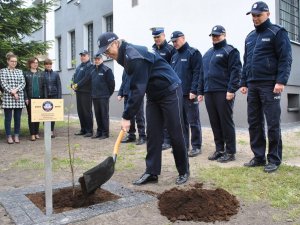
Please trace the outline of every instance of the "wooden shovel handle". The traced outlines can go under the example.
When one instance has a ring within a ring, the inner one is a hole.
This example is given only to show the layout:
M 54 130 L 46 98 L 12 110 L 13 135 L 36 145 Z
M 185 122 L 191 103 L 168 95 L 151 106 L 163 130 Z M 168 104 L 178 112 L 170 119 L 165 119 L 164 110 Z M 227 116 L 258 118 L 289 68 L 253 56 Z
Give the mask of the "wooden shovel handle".
M 121 128 L 121 130 L 116 141 L 114 146 L 113 155 L 117 155 L 118 153 L 120 144 L 125 134 L 125 130 L 124 132 Z

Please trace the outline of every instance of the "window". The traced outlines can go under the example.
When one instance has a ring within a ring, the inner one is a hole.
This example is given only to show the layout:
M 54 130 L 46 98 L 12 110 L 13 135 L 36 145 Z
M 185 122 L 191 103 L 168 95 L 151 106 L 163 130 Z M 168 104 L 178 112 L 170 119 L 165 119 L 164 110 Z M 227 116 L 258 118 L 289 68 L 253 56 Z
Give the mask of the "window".
M 138 0 L 132 0 L 132 7 L 134 7 L 138 5 Z
M 279 16 L 280 20 L 280 24 L 287 30 L 289 37 L 292 41 L 299 42 L 300 42 L 300 38 L 299 37 L 300 33 L 299 28 L 299 0 L 280 0 L 280 12 Z
M 106 32 L 113 32 L 113 15 L 109 15 L 111 16 L 108 16 L 105 18 L 106 22 Z
M 94 40 L 93 35 L 93 24 L 89 24 L 87 27 L 87 33 L 88 37 L 87 35 L 88 43 L 88 50 L 90 54 L 91 57 L 95 56 L 94 55 L 94 50 L 93 52 L 94 47 L 93 44 Z
M 56 0 L 54 3 L 54 10 L 56 10 L 60 8 L 61 6 L 61 0 Z
M 57 60 L 58 58 L 57 63 L 57 68 L 60 72 L 61 70 L 61 66 L 62 62 L 61 64 L 62 54 L 61 41 L 61 37 L 57 37 L 56 39 L 57 43 Z
M 70 64 L 68 64 L 72 67 L 70 68 L 74 68 L 76 65 L 76 48 L 75 35 L 75 31 L 71 31 L 73 32 L 70 32 L 70 57 L 71 55 L 70 60 Z
M 288 100 L 288 106 L 287 111 L 290 112 L 299 112 L 299 94 L 287 94 Z

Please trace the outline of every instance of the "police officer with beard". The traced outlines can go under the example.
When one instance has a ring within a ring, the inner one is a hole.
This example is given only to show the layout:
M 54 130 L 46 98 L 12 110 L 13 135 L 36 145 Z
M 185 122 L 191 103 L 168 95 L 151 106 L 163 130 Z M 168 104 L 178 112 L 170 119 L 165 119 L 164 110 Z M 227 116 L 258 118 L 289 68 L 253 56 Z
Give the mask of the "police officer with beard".
M 130 121 L 136 114 L 145 95 L 147 96 L 146 116 L 147 122 L 147 143 L 146 170 L 144 174 L 137 180 L 132 183 L 135 185 L 141 185 L 150 182 L 157 182 L 161 171 L 162 150 L 161 148 L 163 136 L 163 121 L 165 123 L 171 138 L 176 167 L 179 174 L 175 183 L 179 185 L 187 182 L 189 175 L 189 167 L 187 151 L 183 134 L 182 111 L 182 98 L 181 83 L 179 78 L 169 64 L 156 53 L 148 51 L 146 47 L 135 45 L 128 43 L 124 40 L 119 39 L 117 35 L 111 32 L 101 34 L 98 40 L 99 54 L 103 53 L 117 61 L 131 78 L 130 83 L 130 95 L 125 109 L 122 116 L 121 126 L 124 131 L 128 131 L 130 127 Z

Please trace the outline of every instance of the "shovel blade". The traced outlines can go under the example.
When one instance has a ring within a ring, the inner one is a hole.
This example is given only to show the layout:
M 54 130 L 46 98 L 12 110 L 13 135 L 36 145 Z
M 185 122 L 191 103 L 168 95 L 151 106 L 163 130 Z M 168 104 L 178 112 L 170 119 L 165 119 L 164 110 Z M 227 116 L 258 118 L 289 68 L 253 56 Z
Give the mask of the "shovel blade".
M 85 184 L 85 188 L 84 193 L 86 190 L 86 194 L 90 194 L 92 193 L 98 188 L 109 180 L 112 176 L 114 172 L 114 167 L 115 163 L 113 159 L 113 157 L 108 157 L 102 162 L 96 166 L 91 169 L 87 171 L 83 174 L 83 182 L 81 178 L 80 177 L 79 181 L 81 184 Z

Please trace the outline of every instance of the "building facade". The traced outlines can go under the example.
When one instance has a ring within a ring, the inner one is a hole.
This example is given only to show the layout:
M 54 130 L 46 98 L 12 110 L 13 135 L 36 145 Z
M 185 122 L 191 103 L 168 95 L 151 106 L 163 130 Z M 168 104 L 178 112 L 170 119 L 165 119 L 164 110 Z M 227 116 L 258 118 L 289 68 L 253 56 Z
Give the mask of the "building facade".
M 251 16 L 246 16 L 246 12 L 250 11 L 251 7 L 255 0 L 248 0 L 244 1 L 236 0 L 227 1 L 217 0 L 204 1 L 194 0 L 164 0 L 102 0 L 61 0 L 54 12 L 54 52 L 55 68 L 59 71 L 63 85 L 63 94 L 67 95 L 71 92 L 68 88 L 76 66 L 80 63 L 79 53 L 83 48 L 88 50 L 93 54 L 98 50 L 97 39 L 100 34 L 107 31 L 114 31 L 120 37 L 132 43 L 147 46 L 150 50 L 153 43 L 150 27 L 160 26 L 165 28 L 165 32 L 168 40 L 172 32 L 176 30 L 182 31 L 190 45 L 198 48 L 203 55 L 212 45 L 209 34 L 213 26 L 219 24 L 225 26 L 227 33 L 227 42 L 235 46 L 240 52 L 242 58 L 244 51 L 244 40 L 248 33 L 254 29 Z M 270 9 L 270 16 L 271 22 L 280 24 L 286 28 L 292 43 L 293 55 L 292 72 L 288 83 L 282 96 L 282 123 L 287 124 L 300 121 L 300 67 L 296 64 L 300 57 L 300 49 L 299 0 L 265 0 Z M 234 118 L 237 127 L 247 127 L 247 97 L 237 92 L 235 107 Z M 123 67 L 107 59 L 106 64 L 114 70 L 116 82 L 116 92 L 120 86 Z M 123 107 L 117 100 L 115 95 L 111 99 L 111 117 L 120 118 Z M 200 104 L 202 124 L 209 125 L 208 117 L 204 103 Z

